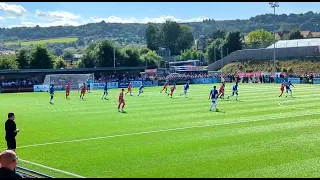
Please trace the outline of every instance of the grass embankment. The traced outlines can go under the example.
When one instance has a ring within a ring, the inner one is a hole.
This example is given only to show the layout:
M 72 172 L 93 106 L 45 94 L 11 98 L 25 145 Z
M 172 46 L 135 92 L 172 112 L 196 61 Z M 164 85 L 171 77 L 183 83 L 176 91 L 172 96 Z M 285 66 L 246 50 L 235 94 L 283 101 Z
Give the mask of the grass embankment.
M 304 73 L 309 73 L 320 72 L 320 60 L 299 60 L 295 59 L 297 60 L 281 60 L 276 62 L 276 67 L 278 72 L 282 72 L 297 73 L 299 74 Z M 272 72 L 273 62 L 271 61 L 260 61 L 256 60 L 256 61 L 241 62 L 237 62 L 226 65 L 223 69 L 223 72 L 229 73 L 240 72 L 256 72 L 260 71 L 265 72 Z
M 64 38 L 60 38 L 44 39 L 39 40 L 23 41 L 6 42 L 5 41 L 5 45 L 19 45 L 20 42 L 22 46 L 36 45 L 40 45 L 50 43 L 48 44 L 57 43 L 69 43 L 77 41 L 79 39 L 76 37 L 62 37 Z

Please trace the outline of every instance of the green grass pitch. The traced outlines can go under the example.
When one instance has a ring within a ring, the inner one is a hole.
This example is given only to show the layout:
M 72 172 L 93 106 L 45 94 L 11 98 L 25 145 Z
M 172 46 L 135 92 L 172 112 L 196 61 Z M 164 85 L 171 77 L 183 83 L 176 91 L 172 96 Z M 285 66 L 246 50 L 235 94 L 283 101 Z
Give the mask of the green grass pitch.
M 209 112 L 211 102 L 207 99 L 212 85 L 191 85 L 187 98 L 178 95 L 183 92 L 183 86 L 178 86 L 173 99 L 164 94 L 159 93 L 162 87 L 146 87 L 142 95 L 137 97 L 137 88 L 133 88 L 134 96 L 125 96 L 126 104 L 125 113 L 117 113 L 117 100 L 120 89 L 113 89 L 109 91 L 109 100 L 101 100 L 103 90 L 96 90 L 85 95 L 85 100 L 79 100 L 79 94 L 76 90 L 71 92 L 71 100 L 65 100 L 65 92 L 55 92 L 54 105 L 49 105 L 49 93 L 28 93 L 0 94 L 1 105 L 0 110 L 4 124 L 8 112 L 14 112 L 16 116 L 16 122 L 20 132 L 17 137 L 17 151 L 20 165 L 56 177 L 320 177 L 320 85 L 294 85 L 293 92 L 294 98 L 278 97 L 280 84 L 243 84 L 239 83 L 239 102 L 233 97 L 228 100 L 218 100 L 217 105 L 221 112 Z M 2 150 L 6 147 L 4 136 L 4 128 L 0 128 L 0 132 L 3 136 L 1 143 Z M 230 95 L 232 84 L 226 84 L 226 95 Z

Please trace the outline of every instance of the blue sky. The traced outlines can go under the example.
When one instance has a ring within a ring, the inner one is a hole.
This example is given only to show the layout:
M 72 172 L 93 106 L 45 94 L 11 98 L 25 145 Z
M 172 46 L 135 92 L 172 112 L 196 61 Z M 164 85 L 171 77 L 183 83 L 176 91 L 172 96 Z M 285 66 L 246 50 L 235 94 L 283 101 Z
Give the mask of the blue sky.
M 131 23 L 163 22 L 166 20 L 172 20 L 180 22 L 192 22 L 201 21 L 207 18 L 212 18 L 216 20 L 247 19 L 253 16 L 269 13 L 273 13 L 273 9 L 269 7 L 268 3 L 264 2 L 184 2 L 131 2 L 84 2 L 10 2 L 6 3 L 0 3 L 0 27 L 34 26 L 38 25 L 42 26 L 71 25 L 75 26 L 88 23 L 105 21 L 108 22 Z M 308 11 L 320 12 L 320 2 L 294 2 L 288 3 L 282 1 L 276 11 L 277 14 L 304 13 Z

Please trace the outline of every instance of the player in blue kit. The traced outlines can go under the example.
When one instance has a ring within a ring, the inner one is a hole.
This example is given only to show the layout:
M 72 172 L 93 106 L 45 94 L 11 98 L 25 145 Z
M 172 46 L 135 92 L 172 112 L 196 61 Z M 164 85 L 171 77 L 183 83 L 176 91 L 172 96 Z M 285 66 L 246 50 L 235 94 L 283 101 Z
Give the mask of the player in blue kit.
M 233 90 L 232 95 L 228 96 L 227 98 L 228 100 L 230 96 L 234 96 L 236 93 L 236 100 L 238 100 L 238 82 L 236 82 L 232 89 Z
M 189 82 L 187 82 L 184 86 L 184 94 L 187 99 L 187 92 L 189 88 Z M 183 94 L 180 94 L 181 97 Z
M 103 99 L 108 99 L 106 97 L 108 94 L 108 88 L 107 83 L 106 81 L 104 88 L 104 93 L 102 97 L 102 99 L 105 98 Z
M 291 86 L 293 86 L 294 87 L 291 82 L 292 81 L 287 81 L 289 82 L 285 83 L 286 91 L 286 97 L 287 97 L 289 91 L 291 96 L 292 98 L 293 96 L 292 95 L 292 91 L 290 87 Z
M 143 94 L 143 89 L 144 87 L 142 83 L 141 86 L 139 88 L 139 92 L 138 97 L 142 92 Z
M 54 86 L 52 83 L 51 86 L 49 89 L 50 97 L 51 95 L 50 102 L 48 103 L 53 104 L 53 101 L 52 103 L 54 96 Z
M 209 97 L 209 101 L 211 98 L 212 103 L 210 107 L 210 111 L 212 111 L 213 106 L 216 110 L 217 112 L 218 110 L 218 109 L 216 105 L 217 95 L 218 97 L 218 91 L 216 90 L 216 86 L 213 86 L 213 88 L 210 92 Z

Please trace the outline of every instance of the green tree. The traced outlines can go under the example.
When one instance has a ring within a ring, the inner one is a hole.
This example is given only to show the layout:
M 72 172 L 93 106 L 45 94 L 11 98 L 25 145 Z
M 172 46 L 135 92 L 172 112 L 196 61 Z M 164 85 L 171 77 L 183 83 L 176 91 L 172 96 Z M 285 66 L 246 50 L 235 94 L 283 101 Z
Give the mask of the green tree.
M 93 43 L 95 44 L 91 44 L 88 48 L 87 47 L 82 58 L 81 57 L 81 61 L 84 67 L 87 68 L 94 68 L 96 66 L 95 61 L 96 56 L 95 54 L 95 50 L 94 52 L 96 45 L 97 47 L 97 43 Z
M 158 55 L 156 55 L 158 54 L 154 51 L 151 50 L 146 53 L 141 55 L 141 60 L 146 64 L 148 68 L 158 68 L 160 65 L 162 61 L 162 57 Z
M 119 56 L 119 51 L 115 46 L 114 42 L 109 40 L 104 40 L 97 43 L 95 43 L 91 45 L 86 49 L 83 57 L 82 60 L 83 63 L 86 68 L 101 67 L 113 67 L 114 65 L 114 49 L 115 51 L 115 56 L 118 60 Z
M 304 38 L 300 31 L 297 29 L 295 29 L 291 31 L 289 35 L 289 39 L 291 40 L 296 39 L 303 39 Z
M 85 66 L 83 62 L 81 61 L 83 60 L 80 60 L 72 62 L 72 68 L 85 68 Z
M 248 34 L 248 41 L 246 43 L 250 45 L 263 45 L 267 46 L 271 44 L 272 44 L 273 40 L 273 35 L 269 32 L 262 29 L 258 29 L 253 31 Z
M 42 45 L 37 45 L 33 50 L 31 54 L 30 64 L 30 68 L 35 69 L 49 69 L 53 68 L 53 63 L 52 56 L 46 47 Z
M 156 50 L 161 46 L 160 39 L 160 33 L 161 33 L 157 27 L 156 26 L 156 25 L 149 23 L 146 29 L 146 34 L 145 36 L 147 44 L 147 48 L 151 49 L 152 50 Z
M 54 69 L 59 69 L 67 67 L 67 64 L 65 60 L 60 57 L 56 57 L 54 60 Z
M 181 34 L 178 40 L 179 47 L 178 45 L 179 51 L 187 49 L 190 49 L 194 44 L 194 39 L 193 32 L 191 27 L 187 25 L 181 25 L 180 28 L 181 30 Z
M 65 60 L 73 60 L 74 57 L 72 52 L 71 51 L 65 50 L 64 52 L 63 50 L 62 58 Z
M 215 49 L 217 49 L 214 43 L 215 42 L 211 42 L 209 46 L 207 46 L 206 55 L 207 58 L 209 63 L 213 63 L 217 60 L 216 55 L 217 57 L 216 53 L 217 55 L 217 50 Z
M 0 56 L 0 69 L 18 69 L 18 62 L 16 60 L 16 56 L 14 55 L 3 55 L 5 56 Z
M 123 60 L 120 65 L 126 67 L 131 67 L 144 66 L 143 62 L 141 60 L 140 55 L 138 49 L 134 48 L 124 48 L 123 51 L 124 57 L 123 55 Z
M 242 44 L 241 39 L 240 32 L 229 32 L 225 40 L 224 41 L 223 45 L 224 51 L 224 56 L 227 55 L 226 53 L 228 52 L 228 54 L 229 54 L 235 51 L 243 49 L 242 48 Z
M 194 49 L 189 49 L 182 51 L 180 56 L 180 60 L 184 61 L 189 60 L 193 60 L 200 59 L 200 58 L 202 54 L 201 52 Z
M 19 70 L 20 69 L 24 69 L 29 68 L 29 63 L 30 65 L 29 60 L 30 62 L 29 57 L 29 55 L 25 49 L 21 49 L 18 53 L 16 59 L 16 60 L 18 63 Z
M 213 39 L 221 38 L 225 38 L 226 34 L 226 32 L 219 29 L 219 30 L 214 31 L 213 33 L 208 36 Z
M 170 21 L 165 21 L 167 22 L 162 25 L 163 43 L 163 45 L 167 48 L 171 50 L 171 54 L 174 55 L 178 55 L 180 51 L 179 50 L 179 44 L 178 44 L 180 36 L 181 36 L 181 30 L 180 25 L 176 22 Z

